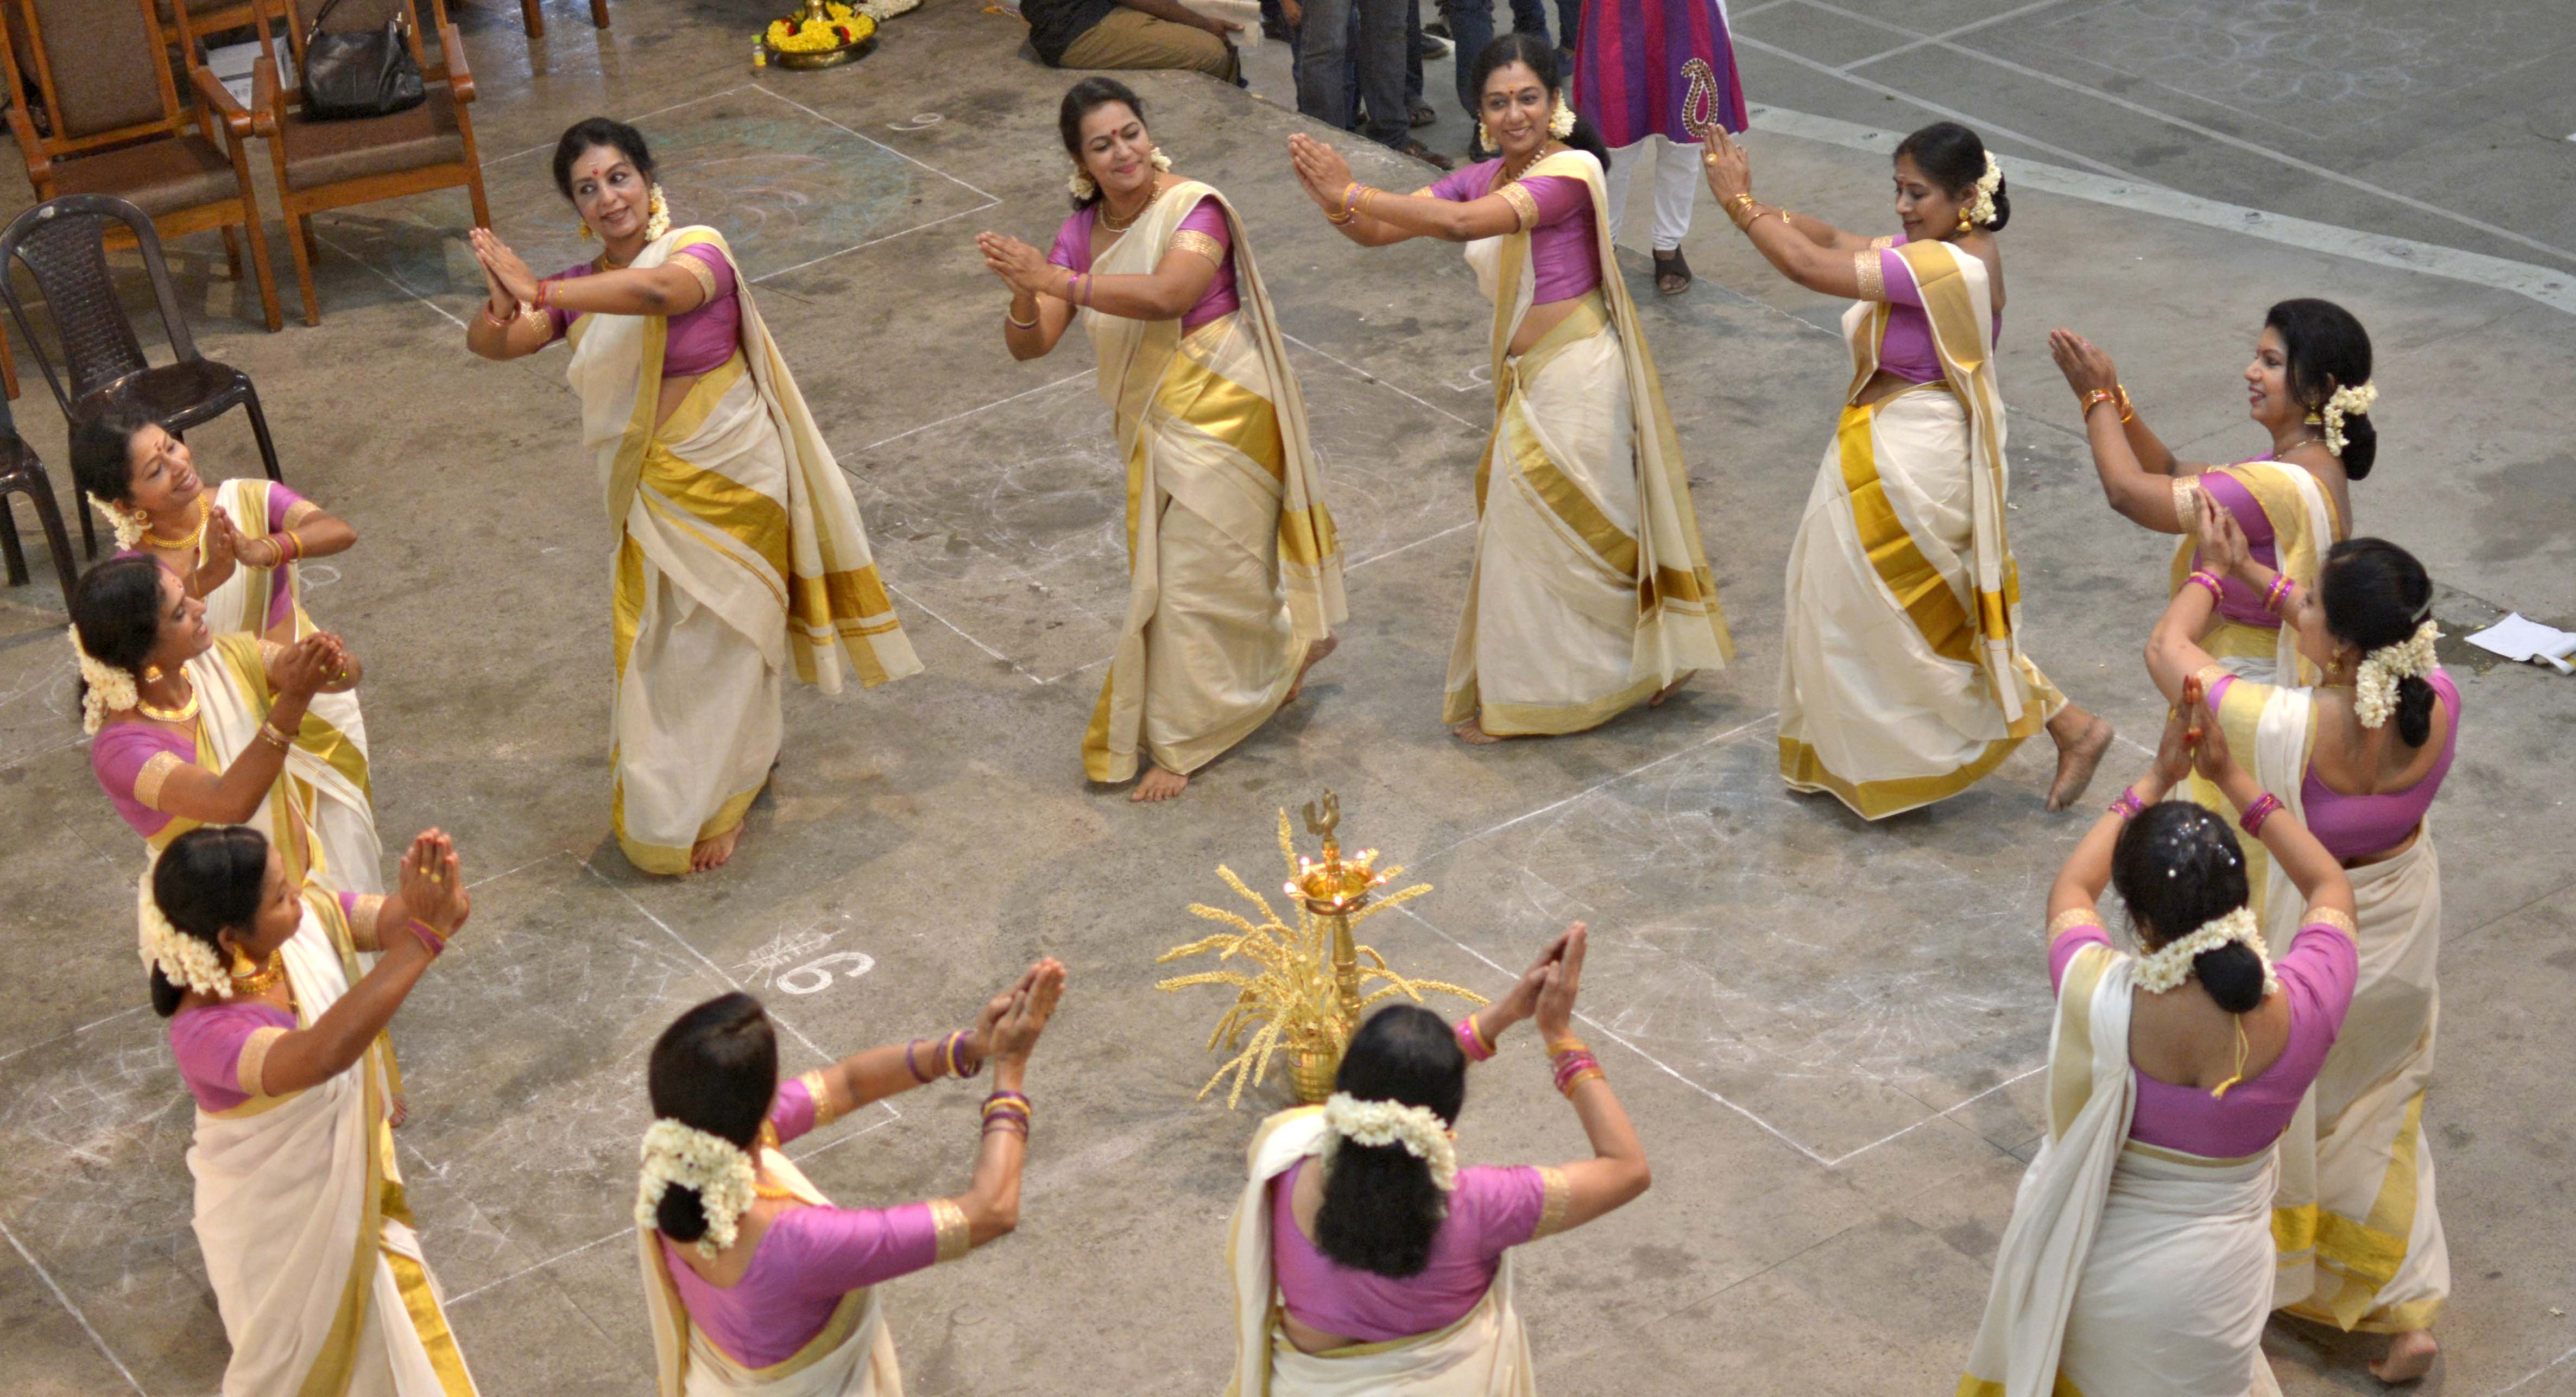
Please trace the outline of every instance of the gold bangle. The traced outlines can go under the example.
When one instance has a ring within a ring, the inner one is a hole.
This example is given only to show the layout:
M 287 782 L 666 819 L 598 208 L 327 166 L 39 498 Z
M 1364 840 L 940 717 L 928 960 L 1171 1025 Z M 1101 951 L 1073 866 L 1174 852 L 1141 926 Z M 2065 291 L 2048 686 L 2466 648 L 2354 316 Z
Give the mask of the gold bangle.
M 2115 383 L 2115 393 L 2119 408 L 2121 423 L 2125 426 L 2134 420 L 2133 405 L 2124 385 Z
M 1748 193 L 1740 193 L 1728 200 L 1729 208 L 1739 208 L 1750 211 L 1758 202 Z
M 2079 417 L 2088 418 L 2091 408 L 2104 402 L 2114 401 L 2115 396 L 2112 391 L 2097 388 L 2081 395 L 2079 410 Z
M 1740 225 L 1743 231 L 1749 236 L 1753 227 L 1761 218 L 1775 214 L 1782 217 L 1785 225 L 1789 220 L 1789 211 L 1782 207 L 1762 207 Z
M 271 721 L 264 719 L 256 736 L 271 743 L 282 753 L 292 749 L 293 743 L 291 739 L 273 725 Z

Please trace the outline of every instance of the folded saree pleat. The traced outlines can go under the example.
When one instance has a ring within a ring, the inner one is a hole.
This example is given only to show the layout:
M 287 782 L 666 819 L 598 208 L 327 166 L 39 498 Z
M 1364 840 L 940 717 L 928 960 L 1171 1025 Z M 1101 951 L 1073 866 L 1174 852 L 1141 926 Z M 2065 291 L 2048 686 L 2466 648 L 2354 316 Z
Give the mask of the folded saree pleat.
M 2354 892 L 2359 971 L 2352 1001 L 2320 1073 L 2279 1145 L 2280 1179 L 2272 1204 L 2276 1307 L 2344 1329 L 2386 1333 L 2430 1327 L 2446 1301 L 2450 1281 L 2447 1248 L 2436 1205 L 2432 1157 L 2422 1122 L 2439 1018 L 2440 869 L 2428 819 L 2404 853 L 2347 870 Z M 2225 689 L 2217 715 L 2233 751 L 2251 754 L 2250 767 L 2263 788 L 2278 795 L 2291 817 L 2305 820 L 2304 786 L 2314 751 L 2315 691 L 2238 679 Z M 2302 920 L 2306 901 L 2275 862 L 2248 860 L 2268 947 L 2284 955 Z
M 381 1037 L 358 1063 L 323 1083 L 282 1096 L 257 1095 L 226 1112 L 199 1111 L 187 1162 L 195 1183 L 194 1228 L 232 1351 L 222 1387 L 226 1397 L 374 1397 L 470 1397 L 476 1390 L 446 1318 L 437 1281 L 422 1261 L 384 1113 L 385 1048 Z M 303 1027 L 309 1027 L 349 990 L 355 951 L 335 894 L 316 888 L 306 892 L 302 923 L 282 951 Z
M 1587 730 L 1636 705 L 1691 670 L 1723 668 L 1734 652 L 1699 533 L 1679 448 L 1654 362 L 1610 247 L 1603 176 L 1593 156 L 1565 151 L 1540 161 L 1523 178 L 1562 177 L 1582 180 L 1592 200 L 1604 280 L 1522 356 L 1507 351 L 1534 305 L 1535 279 L 1527 231 L 1472 242 L 1466 252 L 1495 308 L 1491 342 L 1497 418 L 1477 473 L 1478 545 L 1444 688 L 1443 720 L 1455 724 L 1473 720 L 1493 735 L 1551 735 Z
M 694 844 L 736 829 L 778 755 L 784 675 L 838 692 L 844 660 L 868 687 L 920 669 L 873 563 L 857 506 L 739 275 L 740 353 L 696 382 L 667 420 L 655 423 L 668 323 L 663 317 L 587 314 L 574 321 L 568 378 L 582 401 L 584 443 L 601 472 L 609 514 L 620 535 L 613 566 L 613 626 L 618 681 L 612 716 L 612 823 L 628 860 L 647 872 L 684 873 Z M 732 257 L 714 230 L 692 226 L 649 243 L 634 266 L 658 267 L 681 248 L 705 243 Z
M 2019 1187 L 1959 1397 L 2232 1397 L 2277 1391 L 2259 1345 L 2272 1284 L 2266 1207 L 2274 1182 L 2274 1152 L 2233 1160 L 2204 1159 L 2128 1140 L 2137 1095 L 2129 1054 L 2134 960 L 2098 944 L 2080 951 L 2065 970 L 2052 1029 L 2048 1076 L 2048 1130 Z
M 649 1227 L 637 1229 L 638 1254 L 657 1364 L 656 1397 L 903 1397 L 903 1384 L 882 1298 L 873 1286 L 847 1293 L 819 1333 L 787 1358 L 763 1367 L 746 1366 L 722 1351 L 691 1321 L 681 1293 L 672 1281 L 659 1231 Z M 763 1147 L 760 1164 L 770 1178 L 808 1206 L 828 1207 L 830 1202 L 782 1153 Z
M 2064 698 L 2021 651 L 2018 574 L 2005 526 L 2004 422 L 1992 371 L 1986 270 L 1981 260 L 1934 241 L 1904 245 L 1947 378 L 1845 407 L 1821 465 L 1790 552 L 1778 739 L 1782 776 L 1794 790 L 1830 792 L 1865 818 L 1880 818 L 1953 796 L 1989 773 L 2063 705 Z M 1855 363 L 1853 398 L 1874 374 L 1888 303 L 1856 302 L 1843 319 Z
M 1487 1295 L 1464 1317 L 1439 1331 L 1388 1342 L 1360 1344 L 1312 1354 L 1294 1348 L 1280 1328 L 1272 1256 L 1270 1183 L 1301 1160 L 1321 1152 L 1325 1128 L 1321 1107 L 1302 1107 L 1272 1115 L 1259 1127 L 1248 1151 L 1249 1175 L 1229 1227 L 1225 1258 L 1233 1278 L 1238 1337 L 1236 1363 L 1224 1397 L 1355 1397 L 1399 1391 L 1409 1397 L 1535 1397 L 1534 1372 L 1524 1326 L 1514 1303 L 1512 1257 L 1506 1252 Z
M 1161 263 L 1184 219 L 1205 201 L 1225 210 L 1240 307 L 1185 333 L 1179 320 L 1143 321 L 1082 310 L 1126 473 L 1125 515 L 1131 580 L 1129 607 L 1082 744 L 1086 775 L 1102 783 L 1130 779 L 1143 758 L 1182 775 L 1197 770 L 1257 729 L 1287 697 L 1306 651 L 1347 616 L 1340 554 L 1299 390 L 1245 231 L 1220 193 L 1184 180 L 1168 189 L 1092 266 L 1097 275 L 1148 275 Z

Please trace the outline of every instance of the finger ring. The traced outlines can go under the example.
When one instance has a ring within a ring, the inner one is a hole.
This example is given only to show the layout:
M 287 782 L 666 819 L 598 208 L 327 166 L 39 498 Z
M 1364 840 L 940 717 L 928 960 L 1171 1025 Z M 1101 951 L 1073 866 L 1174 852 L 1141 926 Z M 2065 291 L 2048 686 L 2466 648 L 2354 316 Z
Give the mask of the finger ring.
M 1703 152 L 1703 164 L 1710 167 L 1716 166 L 1719 162 L 1714 153 Z

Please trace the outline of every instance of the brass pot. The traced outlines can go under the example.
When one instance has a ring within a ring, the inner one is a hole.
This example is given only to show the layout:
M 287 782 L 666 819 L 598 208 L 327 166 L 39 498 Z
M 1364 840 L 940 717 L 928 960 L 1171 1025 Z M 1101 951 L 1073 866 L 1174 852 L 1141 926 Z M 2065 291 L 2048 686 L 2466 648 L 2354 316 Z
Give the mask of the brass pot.
M 1289 1073 L 1291 1087 L 1298 1101 L 1306 1105 L 1322 1104 L 1333 1093 L 1338 1066 L 1338 1053 L 1301 1048 L 1294 1054 Z

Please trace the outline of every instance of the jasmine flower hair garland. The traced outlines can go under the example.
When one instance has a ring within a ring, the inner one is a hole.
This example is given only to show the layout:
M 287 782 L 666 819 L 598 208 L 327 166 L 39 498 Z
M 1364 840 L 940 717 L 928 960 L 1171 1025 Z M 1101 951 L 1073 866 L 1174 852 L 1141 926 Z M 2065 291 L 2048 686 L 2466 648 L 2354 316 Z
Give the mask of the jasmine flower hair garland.
M 1454 1149 L 1446 1124 L 1430 1109 L 1387 1100 L 1362 1100 L 1338 1091 L 1329 1098 L 1324 1109 L 1328 1129 L 1321 1154 L 1328 1168 L 1341 1140 L 1372 1146 L 1400 1144 L 1408 1153 L 1427 1162 L 1433 1184 L 1443 1193 L 1455 1191 L 1457 1170 Z

